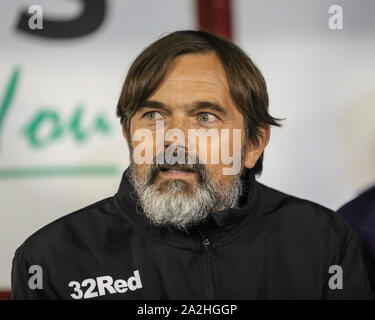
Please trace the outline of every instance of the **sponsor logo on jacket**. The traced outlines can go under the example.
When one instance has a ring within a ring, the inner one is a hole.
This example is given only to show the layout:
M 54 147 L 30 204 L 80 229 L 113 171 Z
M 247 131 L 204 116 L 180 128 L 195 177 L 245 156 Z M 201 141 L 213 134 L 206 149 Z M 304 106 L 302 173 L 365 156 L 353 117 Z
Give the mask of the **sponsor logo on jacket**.
M 134 291 L 142 288 L 142 284 L 139 272 L 138 270 L 135 270 L 132 276 L 129 277 L 128 280 L 120 279 L 115 280 L 110 276 L 101 276 L 99 277 L 86 279 L 81 282 L 75 281 L 70 281 L 68 285 L 74 291 L 69 295 L 74 299 L 85 299 L 92 298 L 109 294 L 124 293 L 129 290 Z

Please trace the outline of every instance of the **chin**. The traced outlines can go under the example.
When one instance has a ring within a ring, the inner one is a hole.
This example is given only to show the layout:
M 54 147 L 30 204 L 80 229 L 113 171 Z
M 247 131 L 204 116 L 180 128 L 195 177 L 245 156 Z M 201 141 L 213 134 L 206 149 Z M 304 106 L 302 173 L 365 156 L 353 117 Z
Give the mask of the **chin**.
M 194 188 L 193 184 L 188 182 L 184 179 L 176 179 L 170 178 L 159 182 L 157 187 L 159 191 L 159 192 L 164 193 L 168 192 L 169 193 L 184 193 L 189 194 L 193 193 Z

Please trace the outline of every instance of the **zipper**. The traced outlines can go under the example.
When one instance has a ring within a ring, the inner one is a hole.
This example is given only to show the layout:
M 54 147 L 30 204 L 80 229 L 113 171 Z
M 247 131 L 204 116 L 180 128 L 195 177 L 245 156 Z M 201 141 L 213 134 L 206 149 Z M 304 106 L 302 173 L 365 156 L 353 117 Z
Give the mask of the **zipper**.
M 202 239 L 200 245 L 202 249 L 203 257 L 204 272 L 205 278 L 205 289 L 207 293 L 207 299 L 212 300 L 216 299 L 216 295 L 214 275 L 214 261 L 213 261 L 216 256 L 210 239 L 206 236 L 198 229 Z

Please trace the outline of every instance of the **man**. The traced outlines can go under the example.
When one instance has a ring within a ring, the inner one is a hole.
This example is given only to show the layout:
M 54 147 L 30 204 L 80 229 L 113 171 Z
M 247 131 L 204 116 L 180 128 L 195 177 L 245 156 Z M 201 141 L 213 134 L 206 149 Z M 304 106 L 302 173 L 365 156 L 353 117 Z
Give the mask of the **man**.
M 314 203 L 287 195 L 258 183 L 254 177 L 262 171 L 263 152 L 269 140 L 271 125 L 278 125 L 278 120 L 269 115 L 267 88 L 261 73 L 241 49 L 229 41 L 205 32 L 179 31 L 160 39 L 144 50 L 131 66 L 124 84 L 117 108 L 124 136 L 130 149 L 130 165 L 125 171 L 117 194 L 64 217 L 43 228 L 33 235 L 16 251 L 12 271 L 12 298 L 43 299 L 294 299 L 369 298 L 367 274 L 352 229 L 341 217 Z M 42 288 L 38 288 L 36 278 L 38 267 L 42 270 Z M 36 271 L 30 287 L 29 269 L 32 265 Z

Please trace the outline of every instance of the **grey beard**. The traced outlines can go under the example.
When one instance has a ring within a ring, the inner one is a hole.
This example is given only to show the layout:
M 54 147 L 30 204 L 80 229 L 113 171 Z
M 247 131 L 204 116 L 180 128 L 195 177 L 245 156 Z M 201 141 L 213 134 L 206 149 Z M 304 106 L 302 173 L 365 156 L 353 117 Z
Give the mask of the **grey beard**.
M 130 181 L 133 185 L 137 193 L 140 203 L 145 215 L 151 223 L 157 226 L 162 226 L 173 227 L 183 230 L 204 220 L 211 214 L 231 208 L 236 204 L 242 192 L 241 174 L 235 176 L 233 182 L 225 189 L 216 183 L 211 179 L 205 166 L 198 164 L 192 166 L 197 170 L 199 183 L 195 186 L 191 186 L 181 179 L 173 179 L 166 181 L 163 185 L 164 187 L 162 191 L 154 184 L 157 173 L 157 165 L 151 164 L 146 173 L 139 180 L 136 173 L 136 166 L 133 161 L 130 165 L 129 175 Z

